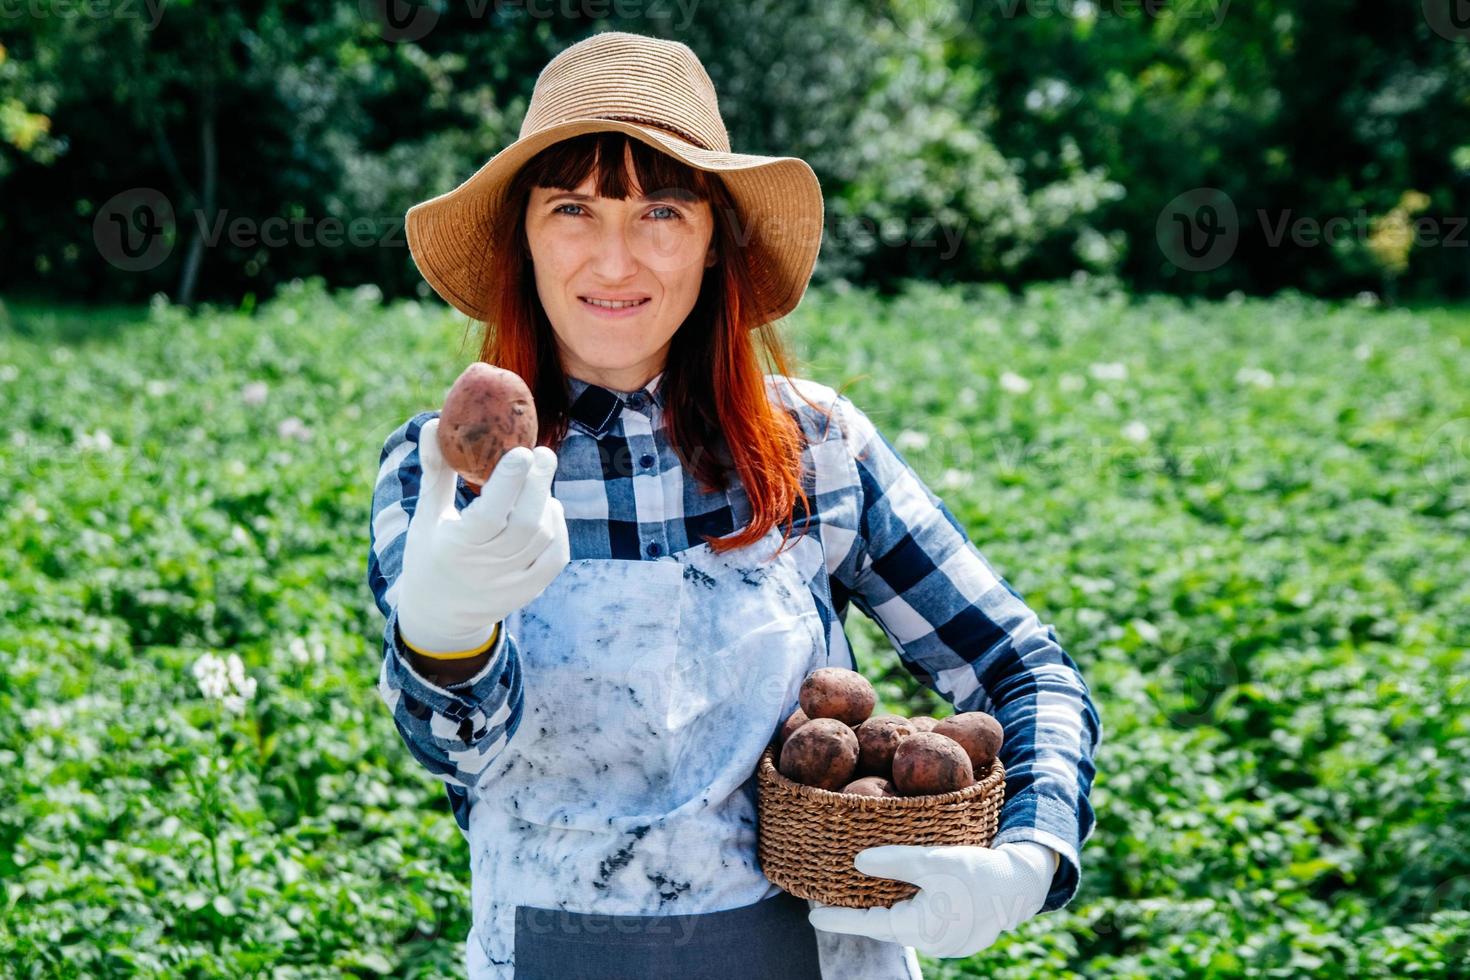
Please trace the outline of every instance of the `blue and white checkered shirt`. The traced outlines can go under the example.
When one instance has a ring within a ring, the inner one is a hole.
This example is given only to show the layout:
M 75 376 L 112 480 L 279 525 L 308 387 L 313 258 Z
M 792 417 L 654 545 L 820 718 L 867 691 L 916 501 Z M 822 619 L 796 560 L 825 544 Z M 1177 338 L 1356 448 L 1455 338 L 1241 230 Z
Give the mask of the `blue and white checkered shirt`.
M 772 400 L 798 420 L 809 442 L 805 452 L 812 533 L 820 533 L 830 581 L 810 584 L 826 625 L 832 664 L 853 663 L 843 629 L 850 601 L 884 630 L 904 667 L 958 710 L 987 710 L 1003 725 L 1006 795 L 994 844 L 1028 839 L 1053 848 L 1062 858 L 1042 911 L 1058 908 L 1075 896 L 1080 876 L 1080 849 L 1095 827 L 1089 796 L 1103 727 L 1081 672 L 1055 636 L 974 546 L 957 520 L 874 425 L 848 398 L 817 382 L 771 375 L 766 377 Z M 702 544 L 704 535 L 725 536 L 746 525 L 753 513 L 740 481 L 732 472 L 729 488 L 706 495 L 687 474 L 661 427 L 661 374 L 638 392 L 616 392 L 572 377 L 569 429 L 560 449 L 552 494 L 564 505 L 572 560 L 656 558 Z M 437 410 L 415 414 L 390 434 L 382 448 L 372 507 L 368 580 L 386 622 L 379 690 L 411 755 L 446 784 L 456 822 L 468 832 L 471 785 L 516 732 L 524 704 L 516 638 L 503 628 L 488 663 L 473 678 L 441 688 L 414 670 L 397 629 L 396 591 L 408 526 L 419 494 L 418 432 Z M 455 505 L 462 510 L 474 499 L 460 477 Z M 807 515 L 798 501 L 792 534 L 801 533 Z M 822 410 L 812 409 L 793 387 Z

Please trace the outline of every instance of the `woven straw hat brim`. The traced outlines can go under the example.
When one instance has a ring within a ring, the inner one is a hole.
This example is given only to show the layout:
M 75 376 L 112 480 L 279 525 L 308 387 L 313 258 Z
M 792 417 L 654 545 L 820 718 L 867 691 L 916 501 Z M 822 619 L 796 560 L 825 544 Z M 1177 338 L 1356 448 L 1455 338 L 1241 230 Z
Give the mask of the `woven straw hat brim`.
M 486 321 L 491 313 L 482 307 L 483 273 L 489 266 L 491 219 L 504 204 L 504 191 L 517 170 L 545 147 L 573 136 L 598 131 L 621 131 L 700 170 L 719 174 L 739 209 L 737 235 L 754 260 L 749 265 L 758 295 L 759 322 L 771 322 L 791 312 L 803 297 L 818 257 L 823 229 L 823 201 L 819 180 L 804 159 L 713 151 L 697 147 L 661 130 L 619 120 L 573 119 L 547 127 L 508 145 L 457 188 L 412 206 L 405 215 L 405 234 L 413 260 L 428 283 L 445 301 L 476 320 Z

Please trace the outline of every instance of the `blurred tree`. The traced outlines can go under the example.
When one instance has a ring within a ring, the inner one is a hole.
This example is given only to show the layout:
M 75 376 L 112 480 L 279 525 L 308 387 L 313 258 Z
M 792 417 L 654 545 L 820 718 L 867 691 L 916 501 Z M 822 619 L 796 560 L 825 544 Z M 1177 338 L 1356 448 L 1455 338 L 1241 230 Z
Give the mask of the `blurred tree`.
M 885 287 L 903 278 L 1024 280 L 1114 270 L 1136 288 L 1209 293 L 1294 287 L 1330 294 L 1382 287 L 1380 267 L 1366 260 L 1369 216 L 1389 214 L 1405 188 L 1418 188 L 1430 201 L 1416 220 L 1437 239 L 1411 250 L 1397 287 L 1406 293 L 1470 294 L 1470 45 L 1433 14 L 1435 0 L 1402 8 L 1359 0 L 1107 3 L 1084 0 L 865 0 L 852 6 L 799 2 L 611 8 L 615 16 L 543 16 L 547 8 L 521 4 L 323 0 L 180 0 L 93 13 L 84 5 L 34 9 L 0 22 L 0 191 L 10 205 L 0 217 L 0 286 L 85 298 L 140 299 L 155 291 L 234 302 L 301 275 L 429 296 L 402 240 L 402 215 L 412 203 L 453 188 L 514 138 L 538 72 L 555 53 L 595 30 L 620 29 L 680 39 L 700 53 L 716 83 L 737 150 L 808 159 L 823 185 L 828 219 L 816 279 L 844 277 Z M 1237 241 L 1221 262 L 1196 272 L 1165 256 L 1157 232 L 1172 203 L 1204 187 L 1234 206 Z M 121 227 L 160 238 L 155 262 L 121 262 L 101 238 Z

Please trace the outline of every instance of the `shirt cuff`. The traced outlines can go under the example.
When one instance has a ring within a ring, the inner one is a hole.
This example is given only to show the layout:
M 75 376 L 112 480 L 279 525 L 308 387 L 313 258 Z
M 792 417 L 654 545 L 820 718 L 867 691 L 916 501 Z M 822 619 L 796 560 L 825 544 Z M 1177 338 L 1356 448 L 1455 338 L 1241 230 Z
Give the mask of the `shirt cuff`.
M 465 710 L 479 708 L 502 680 L 505 666 L 503 654 L 507 632 L 500 623 L 492 642 L 491 653 L 484 666 L 471 677 L 443 686 L 425 676 L 414 667 L 414 652 L 406 644 L 398 627 L 397 610 L 393 609 L 388 627 L 392 642 L 388 644 L 388 671 L 395 681 L 395 686 L 410 693 L 437 713 L 453 717 L 463 717 Z
M 1030 793 L 1007 801 L 1002 809 L 1001 825 L 990 846 L 1019 841 L 1032 841 L 1043 845 L 1054 851 L 1058 859 L 1050 888 L 1040 912 L 1053 911 L 1066 905 L 1075 895 L 1080 885 L 1080 848 L 1086 838 L 1077 838 L 1078 817 L 1076 813 L 1060 802 Z

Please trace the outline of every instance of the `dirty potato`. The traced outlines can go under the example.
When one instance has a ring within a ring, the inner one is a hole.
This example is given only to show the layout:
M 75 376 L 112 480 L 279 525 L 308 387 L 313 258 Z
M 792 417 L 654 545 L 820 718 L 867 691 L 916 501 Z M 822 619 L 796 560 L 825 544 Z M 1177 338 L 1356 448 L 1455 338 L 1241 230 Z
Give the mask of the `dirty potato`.
M 982 775 L 989 770 L 1001 747 L 1003 740 L 1002 727 L 994 717 L 982 711 L 970 711 L 953 715 L 938 722 L 933 731 L 950 737 L 964 748 L 971 761 L 975 774 Z
M 777 746 L 778 750 L 783 746 L 793 732 L 810 720 L 799 706 L 787 718 L 779 730 Z
M 900 741 L 894 755 L 892 781 L 904 796 L 928 795 L 960 790 L 974 783 L 973 767 L 963 747 L 951 738 L 937 732 L 918 732 Z
M 909 724 L 909 720 L 898 715 L 886 714 L 868 718 L 855 728 L 860 748 L 857 772 L 864 776 L 890 776 L 894 751 L 901 739 L 915 733 L 915 729 Z
M 858 672 L 841 667 L 821 667 L 809 673 L 803 681 L 799 693 L 799 704 L 810 719 L 833 718 L 855 728 L 870 716 L 876 704 L 876 692 L 870 682 Z
M 875 797 L 897 797 L 901 795 L 890 779 L 881 776 L 871 775 L 856 779 L 843 787 L 842 793 Z
M 535 449 L 538 431 L 537 416 L 531 392 L 523 380 L 514 372 L 482 362 L 474 362 L 463 371 L 446 396 L 438 428 L 438 441 L 445 462 L 477 490 L 486 482 L 502 455 L 515 446 Z
M 813 718 L 794 731 L 786 741 L 781 750 L 778 769 L 784 776 L 796 782 L 837 792 L 850 781 L 856 766 L 859 748 L 857 737 L 853 730 L 840 720 L 832 718 Z

